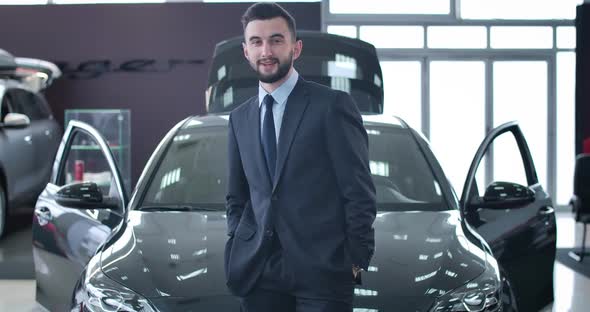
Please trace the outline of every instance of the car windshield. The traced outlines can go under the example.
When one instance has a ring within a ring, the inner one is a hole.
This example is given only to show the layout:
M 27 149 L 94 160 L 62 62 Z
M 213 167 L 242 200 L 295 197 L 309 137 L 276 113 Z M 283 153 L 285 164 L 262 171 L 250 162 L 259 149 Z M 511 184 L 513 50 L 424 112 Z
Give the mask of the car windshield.
M 197 210 L 201 207 L 206 210 L 224 210 L 227 176 L 227 127 L 201 127 L 184 129 L 177 134 L 170 144 L 151 180 L 139 209 L 143 207 L 161 207 L 163 211 L 168 207 L 193 207 Z M 370 155 L 370 166 L 377 193 L 378 211 L 408 211 L 421 210 L 436 211 L 449 209 L 441 193 L 441 189 L 426 159 L 408 130 L 396 127 L 374 126 L 366 126 L 369 135 Z

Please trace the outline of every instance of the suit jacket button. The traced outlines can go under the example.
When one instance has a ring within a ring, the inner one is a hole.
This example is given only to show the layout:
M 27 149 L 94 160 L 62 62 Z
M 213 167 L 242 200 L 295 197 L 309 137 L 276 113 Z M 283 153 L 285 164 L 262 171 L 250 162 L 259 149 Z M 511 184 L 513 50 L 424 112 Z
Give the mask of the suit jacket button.
M 278 196 L 274 195 L 273 195 L 271 199 L 273 201 L 277 201 L 278 200 Z
M 265 236 L 272 237 L 273 235 L 273 231 L 271 230 L 266 230 L 265 234 L 267 235 Z

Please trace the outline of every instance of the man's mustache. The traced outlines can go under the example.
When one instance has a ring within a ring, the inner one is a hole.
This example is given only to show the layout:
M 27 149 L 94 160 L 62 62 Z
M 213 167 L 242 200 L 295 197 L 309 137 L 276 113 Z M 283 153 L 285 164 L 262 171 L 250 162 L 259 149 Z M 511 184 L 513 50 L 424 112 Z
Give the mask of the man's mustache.
M 274 63 L 279 63 L 279 62 L 278 58 L 266 58 L 264 59 L 259 59 L 257 62 L 257 64 L 273 62 Z

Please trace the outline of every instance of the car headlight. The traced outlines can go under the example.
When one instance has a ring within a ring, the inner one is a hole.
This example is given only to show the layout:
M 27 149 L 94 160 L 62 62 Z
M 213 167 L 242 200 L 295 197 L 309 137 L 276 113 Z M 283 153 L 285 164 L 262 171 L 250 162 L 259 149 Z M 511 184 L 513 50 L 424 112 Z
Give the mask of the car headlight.
M 112 280 L 105 275 L 99 267 L 98 263 L 91 263 L 96 261 L 90 261 L 86 277 L 86 282 L 84 286 L 84 297 L 82 301 L 82 311 L 95 312 L 157 312 L 152 308 L 147 300 L 131 290 Z
M 449 312 L 464 311 L 468 312 L 481 311 L 500 311 L 500 306 L 501 286 L 500 279 L 495 270 L 488 269 L 478 277 L 456 289 L 438 298 L 435 305 L 430 311 L 433 312 Z

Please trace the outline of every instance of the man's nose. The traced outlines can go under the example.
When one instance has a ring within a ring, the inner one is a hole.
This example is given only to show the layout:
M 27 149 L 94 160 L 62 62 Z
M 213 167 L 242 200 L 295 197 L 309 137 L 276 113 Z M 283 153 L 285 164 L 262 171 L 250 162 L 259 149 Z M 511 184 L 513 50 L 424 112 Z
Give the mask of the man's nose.
M 262 45 L 262 56 L 264 57 L 268 57 L 272 56 L 272 48 L 270 43 L 265 41 Z

